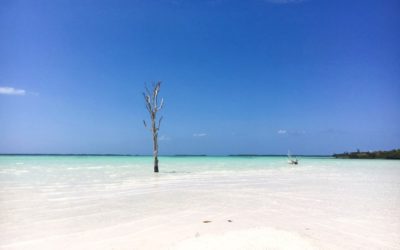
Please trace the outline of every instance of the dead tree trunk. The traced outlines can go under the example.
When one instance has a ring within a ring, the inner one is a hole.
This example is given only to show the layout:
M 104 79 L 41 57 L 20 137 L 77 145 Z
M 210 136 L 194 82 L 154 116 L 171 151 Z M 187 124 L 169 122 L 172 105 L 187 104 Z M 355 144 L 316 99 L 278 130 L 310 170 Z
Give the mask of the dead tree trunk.
M 149 129 L 152 133 L 153 139 L 153 147 L 154 167 L 154 172 L 159 172 L 158 163 L 158 132 L 160 128 L 161 122 L 163 118 L 161 115 L 161 117 L 158 121 L 158 125 L 157 122 L 157 112 L 161 110 L 163 106 L 163 99 L 161 99 L 160 105 L 158 102 L 158 94 L 160 90 L 161 82 L 162 81 L 159 81 L 155 84 L 153 84 L 151 93 L 149 90 L 146 85 L 145 88 L 146 92 L 144 93 L 143 94 L 145 101 L 146 105 L 146 109 L 147 109 L 150 115 L 151 121 L 151 126 L 152 127 L 148 128 L 146 123 L 143 119 L 144 126 Z

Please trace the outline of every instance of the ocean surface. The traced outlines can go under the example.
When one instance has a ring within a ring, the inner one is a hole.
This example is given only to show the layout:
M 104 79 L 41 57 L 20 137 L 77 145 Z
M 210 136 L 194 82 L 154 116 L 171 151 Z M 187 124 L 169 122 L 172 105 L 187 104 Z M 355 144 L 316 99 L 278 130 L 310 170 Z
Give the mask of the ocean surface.
M 355 160 L 324 157 L 299 157 L 299 165 L 289 165 L 286 157 L 160 157 L 160 174 L 153 173 L 152 157 L 126 156 L 0 156 L 0 249 L 179 249 L 195 240 L 208 239 L 198 236 L 219 235 L 246 230 L 250 232 L 268 232 L 275 230 L 293 235 L 293 239 L 301 239 L 308 249 L 400 249 L 400 160 Z M 289 249 L 282 243 L 278 249 Z M 255 246 L 246 249 L 259 249 Z M 264 249 L 260 240 L 260 249 Z

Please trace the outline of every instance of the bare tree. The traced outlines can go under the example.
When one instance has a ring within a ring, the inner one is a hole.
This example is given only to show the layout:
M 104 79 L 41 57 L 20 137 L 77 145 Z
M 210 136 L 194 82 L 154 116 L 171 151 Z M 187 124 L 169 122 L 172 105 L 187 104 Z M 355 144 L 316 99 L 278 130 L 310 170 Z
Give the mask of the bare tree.
M 151 127 L 148 127 L 144 119 L 143 121 L 144 125 L 148 129 L 152 132 L 153 138 L 153 146 L 154 168 L 154 172 L 159 172 L 158 165 L 158 133 L 163 117 L 160 118 L 157 124 L 157 112 L 163 108 L 163 98 L 159 103 L 158 99 L 158 95 L 160 90 L 161 81 L 152 84 L 152 91 L 149 90 L 145 84 L 145 93 L 143 93 L 144 99 L 145 99 L 146 107 L 150 115 L 151 121 Z

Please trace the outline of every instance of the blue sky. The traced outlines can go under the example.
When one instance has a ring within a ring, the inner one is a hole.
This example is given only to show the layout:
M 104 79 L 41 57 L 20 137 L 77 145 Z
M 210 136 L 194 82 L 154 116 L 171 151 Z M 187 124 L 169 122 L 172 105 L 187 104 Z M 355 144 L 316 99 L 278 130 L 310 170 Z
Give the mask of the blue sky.
M 163 80 L 160 96 L 165 98 L 164 120 L 160 133 L 160 154 L 285 154 L 289 148 L 294 154 L 328 154 L 359 149 L 364 150 L 392 149 L 400 147 L 400 5 L 398 0 L 331 1 L 317 0 L 254 0 L 244 1 L 224 0 L 194 1 L 172 0 L 94 1 L 32 1 L 5 0 L 0 2 L 0 153 L 94 153 L 151 154 L 151 134 L 143 128 L 142 119 L 148 119 L 142 94 L 144 82 Z

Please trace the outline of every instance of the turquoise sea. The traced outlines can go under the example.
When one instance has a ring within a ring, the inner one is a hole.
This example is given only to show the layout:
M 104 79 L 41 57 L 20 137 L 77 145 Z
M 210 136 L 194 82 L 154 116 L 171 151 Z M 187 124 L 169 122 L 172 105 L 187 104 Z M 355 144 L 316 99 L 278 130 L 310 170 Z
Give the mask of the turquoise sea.
M 42 155 L 38 156 L 24 156 L 4 155 L 0 157 L 1 173 L 26 173 L 37 174 L 42 171 L 47 172 L 50 170 L 55 171 L 63 171 L 78 170 L 83 171 L 98 170 L 98 172 L 107 171 L 114 171 L 120 173 L 129 173 L 144 176 L 152 174 L 153 157 L 149 156 L 57 156 L 46 156 Z M 240 171 L 261 170 L 283 168 L 289 167 L 288 162 L 288 158 L 284 156 L 160 156 L 160 170 L 161 174 L 174 172 L 178 173 L 198 173 L 212 171 L 216 172 L 221 171 Z M 308 168 L 318 168 L 320 167 L 328 169 L 337 168 L 371 168 L 378 167 L 383 168 L 400 167 L 400 161 L 393 160 L 337 159 L 330 157 L 306 157 L 298 157 L 300 165 L 291 167 Z
M 12 185 L 16 184 L 27 185 L 34 183 L 50 184 L 54 182 L 77 183 L 81 182 L 90 183 L 127 180 L 134 181 L 143 181 L 148 178 L 172 176 L 176 177 L 181 176 L 187 178 L 193 175 L 215 174 L 248 173 L 264 171 L 295 171 L 308 172 L 322 171 L 322 173 L 345 172 L 359 171 L 360 173 L 377 171 L 398 173 L 400 166 L 400 161 L 392 160 L 369 160 L 337 159 L 330 157 L 299 157 L 300 165 L 289 165 L 287 157 L 271 156 L 168 156 L 160 157 L 160 171 L 158 175 L 153 173 L 153 158 L 149 156 L 0 156 L 0 184 L 3 188 L 7 185 Z

